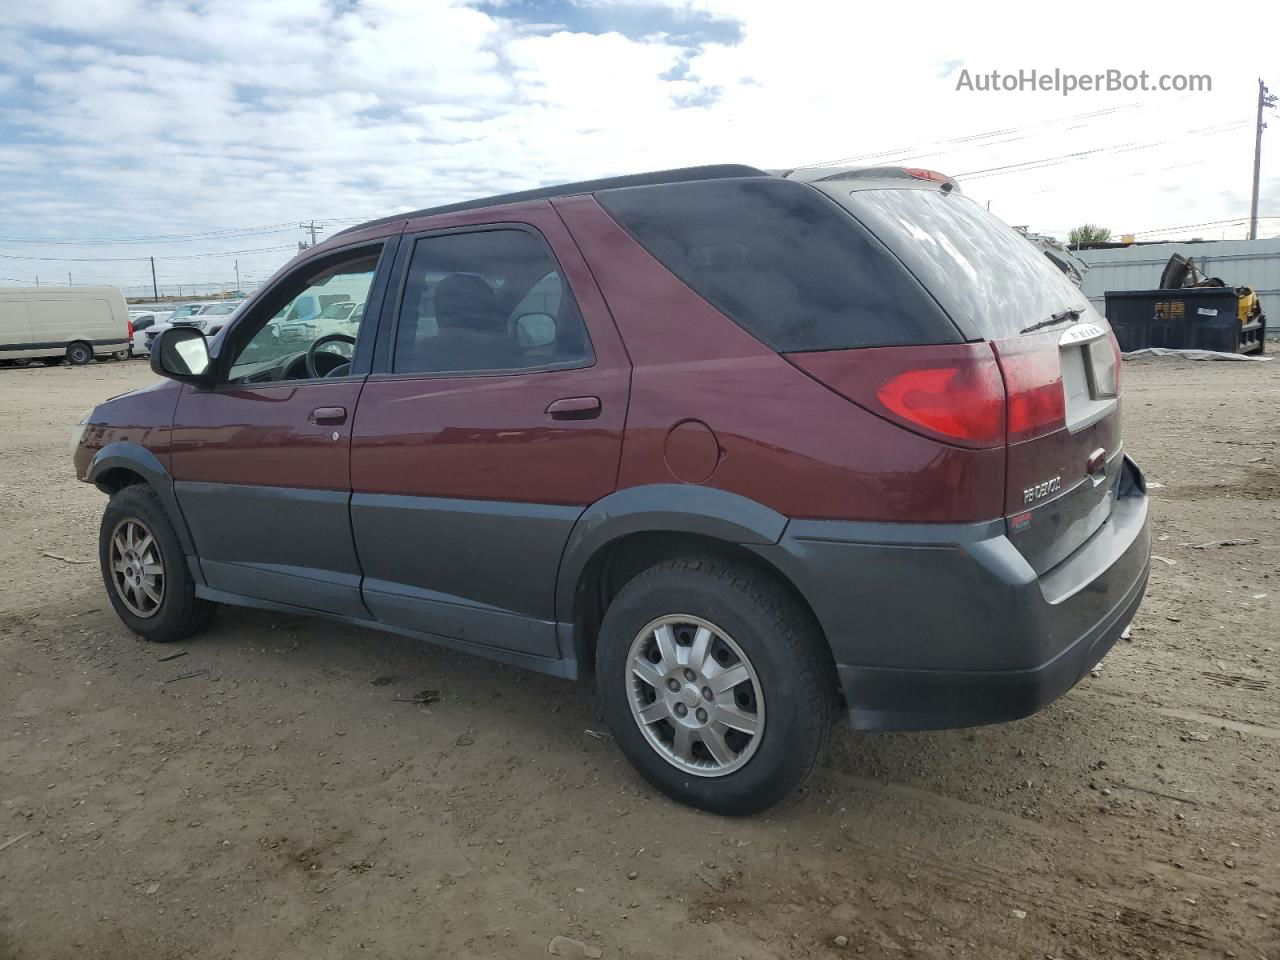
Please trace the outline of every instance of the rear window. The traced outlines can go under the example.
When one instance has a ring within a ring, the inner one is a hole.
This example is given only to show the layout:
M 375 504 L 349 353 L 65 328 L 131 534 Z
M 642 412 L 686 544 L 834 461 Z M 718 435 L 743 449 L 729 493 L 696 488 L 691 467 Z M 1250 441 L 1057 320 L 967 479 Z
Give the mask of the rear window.
M 976 203 L 960 194 L 928 189 L 868 189 L 852 191 L 832 184 L 823 187 L 892 249 L 953 316 L 967 320 L 979 335 L 993 340 L 1017 336 L 1024 329 L 1068 308 L 1090 313 L 1090 319 L 1101 323 L 1083 294 L 1026 239 Z
M 782 353 L 880 346 L 960 342 L 959 332 L 895 257 L 840 207 L 807 185 L 773 177 L 661 185 L 601 191 L 596 199 L 643 247 L 693 290 L 763 342 Z

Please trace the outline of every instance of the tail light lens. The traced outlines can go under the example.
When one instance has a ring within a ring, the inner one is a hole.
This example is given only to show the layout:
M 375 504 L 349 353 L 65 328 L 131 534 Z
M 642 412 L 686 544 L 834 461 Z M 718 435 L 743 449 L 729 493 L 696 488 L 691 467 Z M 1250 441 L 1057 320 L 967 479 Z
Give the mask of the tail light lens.
M 990 343 L 972 343 L 891 347 L 787 354 L 788 359 L 820 382 L 865 409 L 920 434 L 957 446 L 980 449 L 1002 446 L 1005 434 L 1005 388 Z
M 1064 427 L 1066 423 L 1066 400 L 1063 388 L 1060 355 L 1056 333 L 999 341 L 993 345 L 998 358 L 1008 396 L 1008 443 L 1015 443 L 1048 434 Z
M 127 333 L 126 340 L 132 341 L 134 334 L 134 326 L 131 318 L 128 318 L 126 322 L 127 326 Z
M 885 381 L 878 389 L 877 396 L 884 408 L 911 424 L 948 440 L 968 446 L 997 446 L 1005 440 L 1005 396 L 997 365 L 989 358 L 947 365 L 904 371 Z

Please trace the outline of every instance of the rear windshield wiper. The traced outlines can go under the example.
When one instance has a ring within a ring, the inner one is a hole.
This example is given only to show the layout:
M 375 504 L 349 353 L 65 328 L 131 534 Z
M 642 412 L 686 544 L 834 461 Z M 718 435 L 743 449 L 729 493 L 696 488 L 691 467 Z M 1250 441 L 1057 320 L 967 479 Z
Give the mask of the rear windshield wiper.
M 1069 321 L 1073 322 L 1079 320 L 1081 315 L 1081 311 L 1071 308 L 1057 312 L 1047 319 L 1031 325 L 1021 330 L 1019 333 L 1024 334 Z

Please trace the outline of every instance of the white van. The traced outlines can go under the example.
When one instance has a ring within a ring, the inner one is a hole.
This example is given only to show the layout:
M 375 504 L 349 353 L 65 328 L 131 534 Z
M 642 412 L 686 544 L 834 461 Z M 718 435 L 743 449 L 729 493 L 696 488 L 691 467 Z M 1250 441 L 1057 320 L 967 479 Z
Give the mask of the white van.
M 127 358 L 130 344 L 130 320 L 123 294 L 117 288 L 104 286 L 50 287 L 0 287 L 0 360 L 38 358 L 51 365 L 65 360 L 73 364 L 88 364 L 97 355 L 119 355 Z

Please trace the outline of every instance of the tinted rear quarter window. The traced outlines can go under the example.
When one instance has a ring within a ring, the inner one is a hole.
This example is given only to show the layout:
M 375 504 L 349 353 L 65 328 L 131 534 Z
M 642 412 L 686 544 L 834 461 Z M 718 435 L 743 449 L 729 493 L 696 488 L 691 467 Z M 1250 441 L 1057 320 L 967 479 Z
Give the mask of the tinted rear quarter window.
M 959 333 L 932 299 L 892 254 L 838 205 L 807 185 L 775 178 L 750 178 L 616 189 L 597 193 L 597 200 L 644 248 L 693 290 L 763 342 L 781 353 L 960 341 Z

